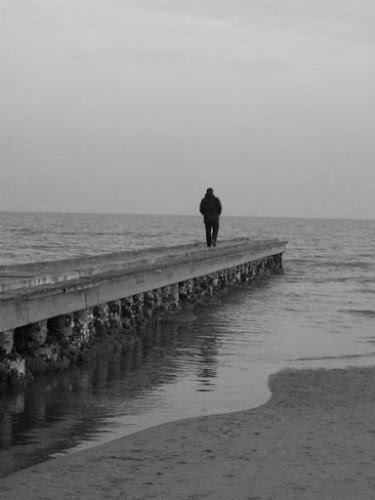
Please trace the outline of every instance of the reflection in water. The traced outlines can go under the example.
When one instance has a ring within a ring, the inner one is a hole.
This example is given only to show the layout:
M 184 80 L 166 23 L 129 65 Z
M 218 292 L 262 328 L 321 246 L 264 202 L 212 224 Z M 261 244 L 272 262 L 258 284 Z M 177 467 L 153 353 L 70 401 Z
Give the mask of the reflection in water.
M 200 338 L 198 330 L 190 324 L 159 324 L 150 332 L 145 332 L 142 337 L 142 342 L 131 345 L 126 348 L 118 346 L 103 346 L 89 366 L 72 368 L 61 374 L 50 374 L 39 379 L 22 394 L 4 396 L 0 401 L 0 476 L 45 459 L 62 451 L 73 448 L 83 441 L 95 439 L 96 434 L 101 432 L 108 419 L 117 416 L 144 410 L 143 406 L 159 386 L 172 383 L 181 372 L 181 364 L 188 366 L 188 370 L 197 370 L 197 378 L 202 381 L 202 385 L 210 386 L 216 375 L 215 364 L 216 349 L 214 336 Z M 136 401 L 141 401 L 139 408 Z
M 199 382 L 202 387 L 196 389 L 200 391 L 209 390 L 207 387 L 214 386 L 214 382 L 213 380 L 217 375 L 217 369 L 215 366 L 216 362 L 217 350 L 215 339 L 212 335 L 209 337 L 204 337 L 201 342 L 200 351 L 199 355 L 201 364 L 198 368 L 198 372 L 197 377 Z

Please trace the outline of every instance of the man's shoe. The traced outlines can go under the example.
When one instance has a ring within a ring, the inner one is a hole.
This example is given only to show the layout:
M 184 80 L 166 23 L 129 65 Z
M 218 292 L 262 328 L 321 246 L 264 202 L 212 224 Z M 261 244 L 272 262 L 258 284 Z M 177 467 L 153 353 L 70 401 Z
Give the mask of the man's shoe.
M 213 247 L 216 247 L 216 240 L 213 240 L 212 243 Z

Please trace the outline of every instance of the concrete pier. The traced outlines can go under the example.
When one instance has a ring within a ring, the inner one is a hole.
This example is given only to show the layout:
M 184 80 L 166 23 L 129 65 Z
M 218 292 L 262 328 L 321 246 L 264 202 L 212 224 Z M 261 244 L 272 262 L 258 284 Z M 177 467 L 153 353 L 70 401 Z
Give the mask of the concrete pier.
M 215 292 L 236 283 L 246 282 L 268 271 L 279 272 L 282 267 L 282 255 L 287 242 L 278 240 L 253 240 L 242 238 L 223 242 L 217 248 L 206 248 L 196 244 L 128 252 L 75 259 L 10 266 L 0 266 L 0 387 L 7 385 L 10 380 L 22 380 L 29 369 L 33 374 L 51 369 L 61 369 L 78 360 L 82 351 L 104 331 L 116 333 L 126 337 L 148 324 L 178 310 L 204 296 L 210 296 Z

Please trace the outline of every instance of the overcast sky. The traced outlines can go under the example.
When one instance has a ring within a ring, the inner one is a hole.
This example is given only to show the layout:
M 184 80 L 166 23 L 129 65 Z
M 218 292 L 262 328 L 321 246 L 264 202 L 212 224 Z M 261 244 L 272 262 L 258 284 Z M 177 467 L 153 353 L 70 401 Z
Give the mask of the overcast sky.
M 0 97 L 1 101 L 0 126 L 0 210 L 196 214 L 197 206 L 207 187 L 212 186 L 224 205 L 224 215 L 312 217 L 375 218 L 375 0 L 0 0 Z

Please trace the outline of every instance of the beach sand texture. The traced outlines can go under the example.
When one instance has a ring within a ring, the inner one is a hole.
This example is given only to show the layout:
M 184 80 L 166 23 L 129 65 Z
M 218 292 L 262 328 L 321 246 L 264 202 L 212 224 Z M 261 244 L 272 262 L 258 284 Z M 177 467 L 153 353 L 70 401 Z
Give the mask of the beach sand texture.
M 271 399 L 264 405 L 255 409 L 228 414 L 188 419 L 158 426 L 94 448 L 37 465 L 3 478 L 0 483 L 0 498 L 5 500 L 95 500 L 114 499 L 137 500 L 155 499 L 188 500 L 198 499 L 227 500 L 294 500 L 308 499 L 331 500 L 375 500 L 375 367 L 326 370 L 284 370 L 270 377 Z

